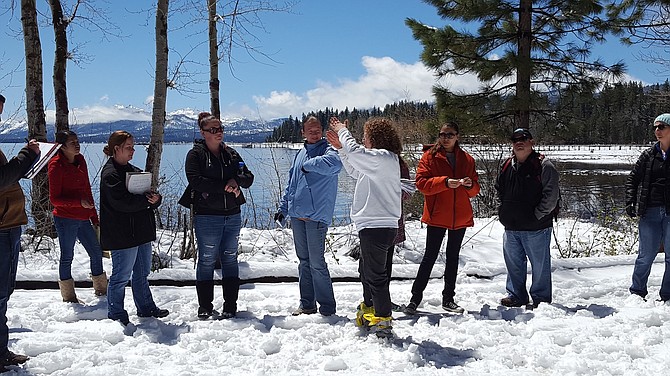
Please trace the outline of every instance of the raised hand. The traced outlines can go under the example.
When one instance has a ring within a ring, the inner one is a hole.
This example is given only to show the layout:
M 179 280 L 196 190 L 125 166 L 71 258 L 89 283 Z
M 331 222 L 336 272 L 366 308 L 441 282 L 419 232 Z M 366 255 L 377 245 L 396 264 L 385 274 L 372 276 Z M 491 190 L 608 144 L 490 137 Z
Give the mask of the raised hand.
M 328 130 L 326 133 L 326 137 L 329 143 L 336 149 L 341 149 L 342 145 L 339 139 L 338 133 L 332 130 Z

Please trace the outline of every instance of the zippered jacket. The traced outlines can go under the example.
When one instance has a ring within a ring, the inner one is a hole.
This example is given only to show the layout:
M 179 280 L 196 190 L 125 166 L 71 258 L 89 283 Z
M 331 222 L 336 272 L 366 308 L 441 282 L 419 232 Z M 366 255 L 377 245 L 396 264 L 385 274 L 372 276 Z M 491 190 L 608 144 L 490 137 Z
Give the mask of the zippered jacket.
M 646 212 L 651 186 L 653 161 L 660 152 L 660 142 L 657 142 L 655 145 L 643 151 L 637 161 L 626 180 L 625 189 L 625 195 L 626 205 L 632 205 L 636 206 L 636 211 L 638 216 L 642 216 Z M 670 185 L 666 183 L 666 198 L 670 193 Z M 670 208 L 670 203 L 666 205 L 666 210 Z
M 249 188 L 254 180 L 254 176 L 249 170 L 240 155 L 232 148 L 222 143 L 221 151 L 217 156 L 208 150 L 204 140 L 196 140 L 193 147 L 187 154 L 185 164 L 185 172 L 188 182 L 188 186 L 179 201 L 181 205 L 194 208 L 194 215 L 233 215 L 241 212 L 240 206 L 246 202 L 245 198 L 242 192 L 236 197 L 234 193 L 226 192 L 225 188 L 226 184 L 232 177 L 241 188 Z
M 94 225 L 99 223 L 98 215 L 95 208 L 85 208 L 81 206 L 81 199 L 85 198 L 92 203 L 94 202 L 90 184 L 86 161 L 82 154 L 75 155 L 75 164 L 70 163 L 64 155 L 60 152 L 48 163 L 49 193 L 49 198 L 54 208 L 53 215 L 58 217 L 79 220 L 90 220 Z
M 470 199 L 478 194 L 480 190 L 474 159 L 466 152 L 461 149 L 457 144 L 454 149 L 455 159 L 455 166 L 451 165 L 444 153 L 438 152 L 433 156 L 429 150 L 433 145 L 424 145 L 424 152 L 418 164 L 415 178 L 417 189 L 424 194 L 424 208 L 421 221 L 429 225 L 454 230 L 474 226 L 473 211 Z M 448 188 L 447 179 L 459 179 L 470 177 L 473 185 L 469 188 L 460 185 L 457 189 Z
M 125 165 L 117 164 L 111 156 L 101 170 L 100 195 L 100 240 L 102 249 L 111 250 L 130 248 L 156 240 L 156 229 L 154 211 L 160 204 L 161 200 L 154 204 L 150 204 L 144 194 L 131 194 L 126 187 L 126 173 L 133 171 L 137 172 L 142 171 L 129 163 Z
M 322 139 L 313 144 L 305 143 L 303 148 L 297 154 L 289 171 L 289 180 L 279 210 L 285 215 L 295 218 L 304 218 L 330 225 L 332 221 L 337 193 L 338 175 L 342 168 L 342 163 L 337 151 L 329 145 L 326 139 Z
M 499 219 L 507 231 L 536 231 L 551 227 L 554 217 L 553 212 L 557 205 L 560 196 L 559 191 L 559 175 L 554 165 L 546 158 L 534 150 L 523 163 L 517 163 L 515 157 L 507 168 L 503 167 L 497 179 L 495 187 L 498 193 L 500 201 L 499 214 Z
M 39 155 L 27 147 L 23 147 L 19 152 L 17 156 L 8 161 L 5 155 L 0 150 L 0 230 L 12 228 L 29 223 L 25 209 L 25 198 L 21 187 L 18 182 L 30 168 Z
M 349 175 L 356 179 L 354 195 L 350 212 L 350 216 L 358 231 L 367 228 L 398 228 L 398 222 L 401 215 L 401 192 L 400 169 L 398 156 L 393 152 L 383 149 L 366 148 L 356 142 L 348 129 L 344 128 L 338 131 L 338 136 L 341 143 L 340 155 L 345 169 Z

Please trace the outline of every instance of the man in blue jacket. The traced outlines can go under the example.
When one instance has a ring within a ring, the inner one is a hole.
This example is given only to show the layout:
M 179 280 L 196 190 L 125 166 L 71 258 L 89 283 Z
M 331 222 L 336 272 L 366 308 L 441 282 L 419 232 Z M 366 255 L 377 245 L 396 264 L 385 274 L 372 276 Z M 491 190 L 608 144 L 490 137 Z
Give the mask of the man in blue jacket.
M 319 312 L 326 317 L 335 313 L 336 306 L 331 279 L 324 254 L 327 229 L 332 220 L 337 192 L 338 178 L 342 165 L 338 152 L 331 147 L 323 136 L 323 129 L 319 120 L 312 115 L 303 121 L 302 135 L 305 139 L 304 147 L 297 154 L 289 171 L 289 180 L 279 210 L 275 215 L 275 220 L 282 223 L 286 216 L 290 217 L 296 252 L 299 262 L 300 306 L 292 315 L 311 314 L 317 313 L 317 301 L 319 304 Z

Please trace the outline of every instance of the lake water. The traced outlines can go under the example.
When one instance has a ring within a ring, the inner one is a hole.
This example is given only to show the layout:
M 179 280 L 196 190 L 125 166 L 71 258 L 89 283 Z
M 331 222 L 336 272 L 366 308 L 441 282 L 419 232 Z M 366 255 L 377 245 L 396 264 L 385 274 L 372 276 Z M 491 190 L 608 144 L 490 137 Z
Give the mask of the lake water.
M 633 164 L 624 162 L 612 164 L 569 162 L 554 161 L 561 175 L 561 186 L 563 205 L 562 213 L 588 219 L 596 217 L 604 210 L 615 210 L 621 212 L 624 205 L 624 183 Z M 248 203 L 243 206 L 243 218 L 247 227 L 266 227 L 270 224 L 287 181 L 287 174 L 297 150 L 283 147 L 272 148 L 260 147 L 246 148 L 239 145 L 231 145 L 239 152 L 249 169 L 254 173 L 255 181 L 251 188 L 244 191 Z M 170 207 L 168 217 L 174 217 L 177 210 L 184 214 L 189 213 L 176 203 L 187 184 L 183 168 L 185 156 L 191 148 L 191 144 L 166 144 L 164 148 L 161 163 L 161 174 L 165 183 L 159 188 L 164 197 L 164 208 Z M 339 185 L 333 224 L 340 225 L 349 223 L 349 213 L 354 182 L 343 169 L 339 179 Z M 81 144 L 81 152 L 87 160 L 93 193 L 98 204 L 99 172 L 106 159 L 102 151 L 104 144 Z M 482 186 L 482 194 L 472 202 L 477 216 L 492 216 L 489 194 L 489 205 L 485 204 L 486 192 L 491 190 L 490 178 L 481 170 L 480 175 Z M 144 169 L 146 157 L 146 148 L 138 144 L 131 164 Z M 21 144 L 0 144 L 3 151 L 10 159 L 23 145 Z M 26 193 L 30 191 L 30 181 L 23 179 L 22 184 Z

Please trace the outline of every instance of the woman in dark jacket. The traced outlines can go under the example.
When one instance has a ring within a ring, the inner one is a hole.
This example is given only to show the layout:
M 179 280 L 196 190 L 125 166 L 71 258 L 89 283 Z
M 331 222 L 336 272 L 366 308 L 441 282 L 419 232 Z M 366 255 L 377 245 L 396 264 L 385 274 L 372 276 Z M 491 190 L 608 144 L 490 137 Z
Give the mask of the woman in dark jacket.
M 249 188 L 253 182 L 254 176 L 247 168 L 239 154 L 223 142 L 223 128 L 220 120 L 208 113 L 204 112 L 199 114 L 198 123 L 203 140 L 196 140 L 192 149 L 188 152 L 185 163 L 185 173 L 189 184 L 179 203 L 193 209 L 194 227 L 198 245 L 198 253 L 196 275 L 196 287 L 199 305 L 198 314 L 199 319 L 206 319 L 216 313 L 213 309 L 214 284 L 213 275 L 216 261 L 220 259 L 224 300 L 222 318 L 230 318 L 236 316 L 239 287 L 239 267 L 237 262 L 238 240 L 241 227 L 241 213 L 240 206 L 246 202 L 240 188 Z
M 54 207 L 53 216 L 60 247 L 59 276 L 59 286 L 63 302 L 78 303 L 71 271 L 71 267 L 74 255 L 75 240 L 79 239 L 89 256 L 91 275 L 95 296 L 107 295 L 107 276 L 103 269 L 101 248 L 95 230 L 92 226 L 99 226 L 99 219 L 95 207 L 85 158 L 80 153 L 80 147 L 77 134 L 68 130 L 56 133 L 56 142 L 62 145 L 58 153 L 48 164 L 49 191 L 50 201 Z
M 169 314 L 168 310 L 158 308 L 153 300 L 148 281 L 148 276 L 151 270 L 152 253 L 151 242 L 156 239 L 156 232 L 154 211 L 161 203 L 161 195 L 154 192 L 147 192 L 143 194 L 134 194 L 129 192 L 126 185 L 126 173 L 142 171 L 129 163 L 134 153 L 134 140 L 131 134 L 125 131 L 116 131 L 110 135 L 108 142 L 103 151 L 110 158 L 103 167 L 101 172 L 100 203 L 101 247 L 111 250 L 112 262 L 112 274 L 109 280 L 108 293 L 108 317 L 125 325 L 129 324 L 128 314 L 123 305 L 126 286 L 132 275 L 131 285 L 138 317 L 164 317 Z
M 670 177 L 668 171 L 670 160 L 667 155 L 670 151 L 670 112 L 658 116 L 654 122 L 654 133 L 658 142 L 653 146 L 642 153 L 627 179 L 626 186 L 626 212 L 630 217 L 640 216 L 639 225 L 639 251 L 635 264 L 632 279 L 632 284 L 629 289 L 631 293 L 645 298 L 648 292 L 647 283 L 651 268 L 660 248 L 665 251 L 665 269 L 659 293 L 661 302 L 670 300 L 670 237 L 668 233 L 670 229 Z

